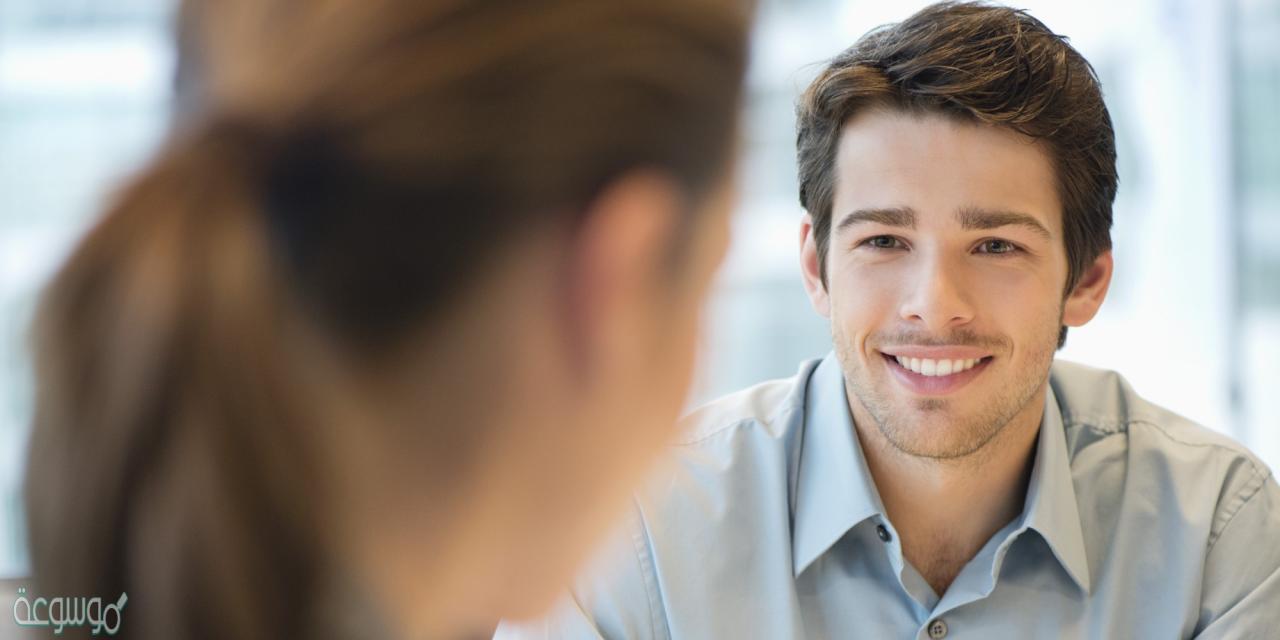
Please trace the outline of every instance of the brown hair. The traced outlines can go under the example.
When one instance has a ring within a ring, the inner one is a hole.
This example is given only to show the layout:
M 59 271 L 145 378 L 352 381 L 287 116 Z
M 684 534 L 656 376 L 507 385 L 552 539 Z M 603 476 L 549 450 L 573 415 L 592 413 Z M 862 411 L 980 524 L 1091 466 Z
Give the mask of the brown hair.
M 797 146 L 800 201 L 812 217 L 822 282 L 831 228 L 835 155 L 842 124 L 866 109 L 881 107 L 936 113 L 1012 129 L 1044 143 L 1056 169 L 1069 271 L 1064 296 L 1072 291 L 1087 265 L 1111 246 L 1112 205 L 1117 191 L 1114 132 L 1097 77 L 1089 63 L 1061 37 L 1024 11 L 978 3 L 943 2 L 927 7 L 903 21 L 871 31 L 829 63 L 805 91 L 797 107 Z
M 148 168 L 122 191 L 44 291 L 34 328 L 37 397 L 25 488 L 31 559 L 40 590 L 64 595 L 132 596 L 123 621 L 128 635 L 178 637 L 304 637 L 314 635 L 316 592 L 327 568 L 316 529 L 332 483 L 314 452 L 326 392 L 308 355 L 314 339 L 361 356 L 388 352 L 437 320 L 482 268 L 530 228 L 571 228 L 599 190 L 629 169 L 657 169 L 677 180 L 695 203 L 728 166 L 740 98 L 750 7 L 732 0 L 377 2 L 362 0 L 323 3 L 257 1 L 189 3 L 186 25 L 200 24 L 199 112 L 181 126 Z M 431 442 L 468 442 L 466 425 L 431 424 Z

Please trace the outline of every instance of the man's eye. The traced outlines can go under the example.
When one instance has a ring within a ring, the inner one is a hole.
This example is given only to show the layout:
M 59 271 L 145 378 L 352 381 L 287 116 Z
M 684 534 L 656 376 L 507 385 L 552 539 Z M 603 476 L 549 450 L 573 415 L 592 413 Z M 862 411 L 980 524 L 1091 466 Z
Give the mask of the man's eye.
M 1004 254 L 1011 253 L 1017 250 L 1017 247 L 1008 241 L 1000 240 L 989 240 L 984 242 L 979 246 L 980 252 L 984 253 L 999 254 Z
M 892 236 L 875 236 L 864 241 L 863 244 L 874 249 L 893 249 L 898 247 L 899 243 L 898 239 Z

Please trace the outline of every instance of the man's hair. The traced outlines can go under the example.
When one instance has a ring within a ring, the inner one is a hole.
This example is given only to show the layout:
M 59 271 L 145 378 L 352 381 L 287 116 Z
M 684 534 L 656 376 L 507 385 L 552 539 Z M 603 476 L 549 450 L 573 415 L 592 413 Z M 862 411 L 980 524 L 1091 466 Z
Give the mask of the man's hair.
M 1089 63 L 1061 37 L 1024 11 L 978 3 L 943 2 L 929 6 L 904 21 L 870 31 L 830 63 L 804 92 L 797 109 L 797 146 L 800 202 L 811 216 L 822 282 L 826 284 L 825 264 L 831 227 L 836 150 L 842 125 L 864 110 L 886 107 L 920 113 L 937 113 L 965 120 L 1009 128 L 1039 141 L 1050 155 L 1056 174 L 1068 264 L 1064 295 L 1072 290 L 1089 264 L 1111 246 L 1112 205 L 1117 189 L 1114 135 L 1097 76 Z

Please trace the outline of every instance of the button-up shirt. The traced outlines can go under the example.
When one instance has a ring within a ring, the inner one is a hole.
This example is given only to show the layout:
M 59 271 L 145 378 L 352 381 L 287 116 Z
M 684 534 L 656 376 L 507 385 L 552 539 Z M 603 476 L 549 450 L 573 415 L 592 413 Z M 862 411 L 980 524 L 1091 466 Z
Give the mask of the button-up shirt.
M 765 383 L 718 400 L 694 412 L 673 459 L 636 498 L 625 529 L 546 620 L 500 627 L 497 638 L 659 638 L 783 640 L 793 638 L 1280 638 L 1280 488 L 1267 467 L 1239 444 L 1139 398 L 1120 375 L 1060 361 L 1053 364 L 1023 512 L 990 538 L 943 594 L 937 594 L 904 557 L 898 533 L 884 509 L 855 432 L 839 362 L 830 356 L 803 365 L 795 378 Z

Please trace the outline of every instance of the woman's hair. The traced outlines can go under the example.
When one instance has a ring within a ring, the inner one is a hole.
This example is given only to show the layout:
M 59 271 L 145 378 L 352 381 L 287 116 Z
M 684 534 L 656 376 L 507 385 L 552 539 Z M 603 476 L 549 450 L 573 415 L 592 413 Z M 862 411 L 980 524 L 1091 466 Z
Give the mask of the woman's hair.
M 812 217 L 820 274 L 826 282 L 825 262 L 831 229 L 836 153 L 842 126 L 856 115 L 875 108 L 891 108 L 916 113 L 938 113 L 966 121 L 1004 127 L 1042 142 L 1056 171 L 1068 265 L 1064 296 L 1071 292 L 1088 266 L 1111 245 L 1112 206 L 1118 185 L 1114 134 L 1099 82 L 1090 64 L 1067 42 L 1025 11 L 973 2 L 939 2 L 900 22 L 873 30 L 829 63 L 803 94 L 797 109 L 797 146 L 800 202 Z M 1059 343 L 1066 341 L 1063 327 Z
M 330 484 L 316 450 L 324 391 L 314 346 L 373 359 L 435 324 L 485 267 L 532 229 L 570 229 L 602 188 L 631 169 L 656 169 L 676 180 L 693 203 L 720 178 L 732 150 L 745 63 L 749 8 L 736 0 L 346 1 L 229 1 L 189 5 L 187 26 L 199 25 L 198 103 L 148 168 L 122 190 L 42 295 L 33 332 L 37 395 L 25 489 L 31 558 L 38 588 L 50 595 L 129 596 L 125 634 L 234 638 L 311 636 L 326 562 L 317 529 Z M 434 442 L 465 441 L 468 425 L 424 424 Z

